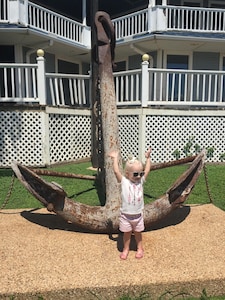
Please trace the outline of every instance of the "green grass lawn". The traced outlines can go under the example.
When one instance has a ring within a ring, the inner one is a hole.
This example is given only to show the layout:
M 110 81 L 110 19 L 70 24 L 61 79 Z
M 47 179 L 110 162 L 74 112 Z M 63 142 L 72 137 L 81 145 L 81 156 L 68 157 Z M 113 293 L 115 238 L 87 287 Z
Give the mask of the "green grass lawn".
M 74 179 L 58 177 L 42 176 L 45 180 L 50 182 L 53 181 L 61 185 L 67 193 L 68 197 L 76 201 L 90 205 L 101 205 L 96 189 L 95 182 L 91 180 Z M 153 201 L 166 192 L 166 191 L 181 174 L 187 169 L 188 165 L 183 165 L 163 169 L 150 172 L 149 176 L 144 186 L 145 204 Z M 208 164 L 207 169 L 209 185 L 212 197 L 215 205 L 225 211 L 225 164 Z M 25 189 L 17 178 L 15 178 L 13 188 L 5 209 L 18 208 L 33 208 L 42 207 L 42 204 L 36 199 Z M 193 190 L 185 203 L 188 204 L 202 204 L 209 203 L 209 199 L 206 187 L 204 172 L 202 172 Z M 78 163 L 62 165 L 49 168 L 51 170 L 79 174 L 92 175 L 96 175 L 96 171 L 90 170 L 91 164 L 89 161 L 84 163 Z M 13 171 L 10 169 L 0 169 L 0 207 L 1 207 L 9 192 Z

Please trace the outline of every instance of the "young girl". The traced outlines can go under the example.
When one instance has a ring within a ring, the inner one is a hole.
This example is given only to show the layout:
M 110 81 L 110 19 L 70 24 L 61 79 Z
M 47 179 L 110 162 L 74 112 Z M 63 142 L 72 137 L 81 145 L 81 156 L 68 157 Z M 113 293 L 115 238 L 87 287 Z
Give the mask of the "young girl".
M 143 212 L 144 204 L 143 189 L 143 185 L 150 171 L 151 163 L 150 159 L 151 147 L 145 154 L 146 160 L 145 169 L 144 167 L 141 161 L 140 161 L 134 157 L 127 159 L 124 170 L 124 175 L 120 172 L 118 164 L 118 152 L 114 151 L 108 155 L 113 159 L 113 166 L 114 172 L 118 182 L 121 183 L 121 193 L 122 203 L 121 210 L 120 223 L 119 227 L 120 231 L 124 233 L 123 239 L 124 245 L 122 253 L 120 254 L 120 258 L 124 260 L 127 259 L 129 252 L 131 237 L 133 231 L 137 245 L 137 251 L 135 257 L 139 259 L 143 257 L 144 252 L 142 242 L 142 233 L 141 233 L 144 229 Z

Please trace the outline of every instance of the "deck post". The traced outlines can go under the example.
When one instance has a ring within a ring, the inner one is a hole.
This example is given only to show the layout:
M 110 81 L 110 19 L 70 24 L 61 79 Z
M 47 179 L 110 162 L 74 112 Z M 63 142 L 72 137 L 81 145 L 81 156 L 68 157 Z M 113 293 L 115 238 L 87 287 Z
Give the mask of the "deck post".
M 40 105 L 46 105 L 46 87 L 45 70 L 45 63 L 44 52 L 42 49 L 38 49 L 40 50 L 37 50 L 37 62 L 38 66 L 37 71 L 37 82 L 38 96 Z
M 144 54 L 142 57 L 142 82 L 141 97 L 142 107 L 147 107 L 147 102 L 149 99 L 149 74 L 148 70 L 149 64 L 149 58 L 150 58 L 148 54 Z
M 154 31 L 155 25 L 155 18 L 154 20 L 155 16 L 154 11 L 155 4 L 155 0 L 149 0 L 148 9 L 148 32 L 150 33 Z
M 20 24 L 22 24 L 26 26 L 28 25 L 28 0 L 22 0 L 24 1 L 18 0 L 9 0 L 8 5 L 9 5 L 8 9 L 8 13 L 9 23 Z

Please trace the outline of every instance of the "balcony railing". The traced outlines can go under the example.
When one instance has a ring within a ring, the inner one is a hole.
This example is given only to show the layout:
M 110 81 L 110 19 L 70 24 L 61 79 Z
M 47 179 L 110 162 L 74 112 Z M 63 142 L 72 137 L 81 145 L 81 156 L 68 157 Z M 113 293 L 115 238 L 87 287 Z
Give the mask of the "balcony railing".
M 46 73 L 46 84 L 48 93 L 47 98 L 47 103 L 54 106 L 63 106 L 90 107 L 90 75 L 83 75 L 75 74 L 77 75 L 67 74 L 60 74 Z
M 29 1 L 25 0 L 24 1 L 18 0 L 0 0 L 0 23 L 10 23 L 23 25 L 31 28 L 36 30 L 40 33 L 48 34 L 53 37 L 56 37 L 90 48 L 91 35 L 89 27 L 82 24 L 46 8 Z
M 142 80 L 141 76 L 142 74 L 141 69 L 137 70 L 133 70 L 124 72 L 120 72 L 114 73 L 114 79 L 117 105 L 127 105 L 125 104 L 140 105 L 141 103 L 141 84 Z
M 0 102 L 38 102 L 37 74 L 38 65 L 34 64 L 0 64 Z
M 131 38 L 156 32 L 179 31 L 183 32 L 185 31 L 194 32 L 225 33 L 225 9 L 217 9 L 197 7 L 190 7 L 162 5 L 157 6 L 150 6 L 147 8 L 125 16 L 112 20 L 115 27 L 115 33 L 117 41 Z M 67 40 L 91 49 L 91 40 L 90 27 L 84 25 L 71 19 L 52 11 L 26 0 L 22 1 L 18 0 L 0 0 L 0 23 L 16 23 L 30 27 L 41 32 Z
M 191 31 L 202 32 L 225 32 L 225 9 L 215 9 L 190 7 L 172 6 L 162 6 L 157 9 L 163 10 L 167 21 L 167 30 Z
M 112 20 L 115 27 L 115 35 L 117 40 L 129 38 L 130 37 L 148 32 L 148 9 L 145 9 L 140 11 Z
M 224 109 L 225 105 L 225 71 L 186 70 L 149 68 L 148 62 L 144 61 L 141 69 L 114 73 L 116 100 L 118 106 L 131 106 L 133 105 L 143 107 L 161 105 L 175 107 L 184 105 L 205 107 L 204 106 L 220 107 Z M 37 57 L 37 64 L 0 64 L 0 102 L 5 103 L 10 102 L 37 103 L 41 105 L 76 107 L 91 107 L 91 82 L 90 75 L 45 73 L 45 61 L 43 57 Z
M 35 4 L 31 2 L 28 2 L 28 23 L 29 27 L 37 29 L 48 33 L 77 43 L 82 44 L 86 46 L 86 42 L 84 38 L 85 37 L 84 33 L 88 31 L 88 27 L 81 24 L 73 20 L 47 9 Z
M 203 71 L 199 70 L 197 71 L 166 69 L 149 69 L 149 96 L 147 101 L 148 105 L 156 105 L 158 104 L 167 105 L 171 103 L 174 105 L 209 106 L 225 106 L 225 72 L 219 71 Z

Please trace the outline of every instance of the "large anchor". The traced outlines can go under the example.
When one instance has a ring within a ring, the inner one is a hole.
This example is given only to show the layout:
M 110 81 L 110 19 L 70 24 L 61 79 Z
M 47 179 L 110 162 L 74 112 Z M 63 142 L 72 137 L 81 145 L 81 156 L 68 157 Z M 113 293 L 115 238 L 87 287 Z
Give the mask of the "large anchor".
M 97 137 L 98 141 L 97 151 L 98 157 L 97 167 L 99 168 L 98 178 L 102 184 L 105 200 L 105 206 L 91 206 L 76 202 L 68 198 L 65 191 L 61 188 L 54 184 L 47 182 L 41 178 L 33 171 L 19 164 L 13 164 L 12 168 L 23 185 L 50 211 L 52 211 L 63 218 L 86 230 L 101 233 L 109 233 L 118 232 L 121 199 L 120 190 L 113 171 L 112 162 L 108 155 L 111 151 L 116 150 L 120 151 L 118 122 L 116 101 L 112 67 L 114 56 L 115 39 L 113 26 L 109 16 L 104 12 L 97 12 L 95 18 L 95 29 L 97 33 L 96 61 L 98 64 L 98 76 L 96 76 L 97 89 L 99 96 L 99 102 L 94 104 L 95 117 L 98 122 L 95 138 Z M 193 161 L 187 170 L 182 174 L 165 194 L 153 202 L 144 206 L 144 219 L 146 229 L 149 229 L 152 224 L 160 220 L 169 214 L 183 203 L 191 192 L 204 166 L 205 154 L 203 150 Z M 120 166 L 122 169 L 122 162 L 120 157 Z

